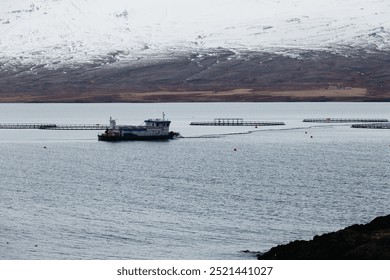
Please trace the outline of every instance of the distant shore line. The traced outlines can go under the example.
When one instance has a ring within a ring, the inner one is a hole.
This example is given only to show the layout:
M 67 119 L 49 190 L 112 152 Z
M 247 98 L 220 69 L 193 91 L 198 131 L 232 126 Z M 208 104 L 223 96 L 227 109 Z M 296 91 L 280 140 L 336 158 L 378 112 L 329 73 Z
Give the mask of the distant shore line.
M 390 102 L 390 93 L 370 94 L 363 88 L 353 88 L 349 90 L 337 89 L 318 89 L 296 90 L 265 91 L 250 89 L 240 89 L 216 91 L 165 91 L 143 92 L 115 92 L 111 93 L 103 92 L 67 93 L 39 94 L 41 93 L 4 93 L 0 94 L 0 103 L 123 103 L 165 103 L 188 102 Z

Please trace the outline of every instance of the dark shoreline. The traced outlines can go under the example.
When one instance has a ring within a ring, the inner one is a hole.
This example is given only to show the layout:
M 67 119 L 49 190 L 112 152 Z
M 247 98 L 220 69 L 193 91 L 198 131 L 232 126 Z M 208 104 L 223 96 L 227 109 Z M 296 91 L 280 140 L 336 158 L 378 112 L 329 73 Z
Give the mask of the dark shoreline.
M 104 93 L 99 92 L 89 93 L 68 93 L 44 94 L 14 93 L 0 94 L 0 103 L 184 103 L 236 102 L 390 102 L 390 92 L 387 94 L 384 93 L 373 96 L 367 95 L 367 89 L 361 88 L 353 88 L 350 90 L 335 90 L 323 89 L 301 90 L 277 91 L 258 91 L 250 89 L 237 89 L 226 91 L 205 91 L 175 92 L 169 91 L 147 92 L 140 92 Z
M 258 260 L 390 260 L 390 215 L 375 218 L 375 219 L 369 223 L 363 225 L 357 224 L 350 226 L 338 231 L 316 236 L 310 241 L 297 240 L 284 245 L 280 245 L 272 248 L 266 253 L 257 255 Z

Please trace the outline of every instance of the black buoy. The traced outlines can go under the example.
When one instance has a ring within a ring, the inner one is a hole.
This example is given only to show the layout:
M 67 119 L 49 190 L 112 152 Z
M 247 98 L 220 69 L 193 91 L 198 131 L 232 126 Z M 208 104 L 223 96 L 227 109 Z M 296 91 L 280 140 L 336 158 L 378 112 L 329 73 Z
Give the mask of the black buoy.
M 234 151 L 237 151 L 236 147 L 235 149 L 234 147 Z

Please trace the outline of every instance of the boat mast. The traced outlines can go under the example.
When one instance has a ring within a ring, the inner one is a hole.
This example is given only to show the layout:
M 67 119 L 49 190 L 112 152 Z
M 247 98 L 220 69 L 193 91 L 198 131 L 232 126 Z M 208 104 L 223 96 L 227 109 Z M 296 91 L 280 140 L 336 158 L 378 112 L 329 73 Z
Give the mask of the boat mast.
M 110 115 L 110 121 L 109 119 L 110 123 L 110 129 L 115 129 L 116 123 L 117 122 L 113 119 L 112 118 Z

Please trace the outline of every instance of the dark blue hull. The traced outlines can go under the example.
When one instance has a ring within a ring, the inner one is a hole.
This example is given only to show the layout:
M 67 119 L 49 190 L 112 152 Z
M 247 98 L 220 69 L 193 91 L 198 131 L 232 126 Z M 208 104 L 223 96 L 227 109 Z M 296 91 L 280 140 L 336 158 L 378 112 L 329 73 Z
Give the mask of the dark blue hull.
M 98 135 L 98 140 L 101 141 L 108 141 L 112 142 L 121 141 L 151 141 L 166 140 L 173 139 L 176 134 L 173 132 L 168 132 L 170 133 L 166 135 L 150 136 L 141 136 L 133 134 L 129 135 L 130 134 L 126 134 L 125 136 L 114 135 L 116 136 L 104 134 Z

